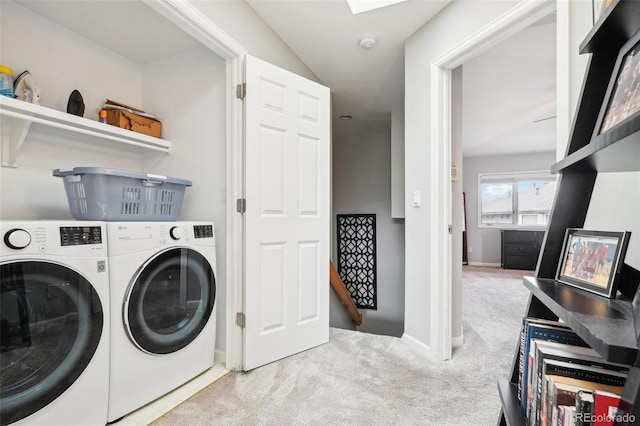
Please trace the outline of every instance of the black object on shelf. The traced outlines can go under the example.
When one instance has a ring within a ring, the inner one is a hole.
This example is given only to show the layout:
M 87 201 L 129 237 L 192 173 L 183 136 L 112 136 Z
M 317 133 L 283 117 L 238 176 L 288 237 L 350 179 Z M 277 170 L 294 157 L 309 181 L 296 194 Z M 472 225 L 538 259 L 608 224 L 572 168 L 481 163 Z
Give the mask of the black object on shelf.
M 85 107 L 82 96 L 79 91 L 74 89 L 71 94 L 68 100 L 67 107 L 67 113 L 68 113 L 82 117 L 84 113 Z

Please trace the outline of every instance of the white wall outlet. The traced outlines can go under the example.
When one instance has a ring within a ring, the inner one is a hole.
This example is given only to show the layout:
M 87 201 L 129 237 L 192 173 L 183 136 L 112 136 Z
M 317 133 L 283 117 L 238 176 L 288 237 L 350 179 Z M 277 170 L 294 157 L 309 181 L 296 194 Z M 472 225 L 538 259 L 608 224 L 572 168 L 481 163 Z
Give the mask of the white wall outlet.
M 414 191 L 413 194 L 413 207 L 420 207 L 421 205 L 421 195 L 420 191 Z

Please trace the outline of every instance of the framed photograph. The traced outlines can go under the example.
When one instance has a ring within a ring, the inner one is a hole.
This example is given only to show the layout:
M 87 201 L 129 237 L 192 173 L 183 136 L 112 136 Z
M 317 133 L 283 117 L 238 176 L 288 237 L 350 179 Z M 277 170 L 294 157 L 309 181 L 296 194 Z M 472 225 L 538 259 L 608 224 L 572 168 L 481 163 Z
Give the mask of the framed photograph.
M 620 50 L 612 75 L 610 79 L 594 133 L 593 137 L 605 139 L 605 145 L 620 139 L 640 130 L 640 31 L 631 37 Z
M 618 281 L 630 234 L 629 232 L 616 232 L 598 231 L 570 228 L 566 231 L 562 253 L 556 277 L 557 281 L 610 298 L 615 297 Z
M 601 17 L 612 2 L 612 0 L 592 0 L 593 22 L 594 25 L 600 18 Z

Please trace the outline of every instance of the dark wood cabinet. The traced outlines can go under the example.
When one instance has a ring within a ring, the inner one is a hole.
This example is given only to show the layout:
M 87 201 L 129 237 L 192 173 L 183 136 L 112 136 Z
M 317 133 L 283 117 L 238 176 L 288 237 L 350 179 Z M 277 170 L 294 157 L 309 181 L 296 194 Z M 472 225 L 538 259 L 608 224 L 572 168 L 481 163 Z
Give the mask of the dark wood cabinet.
M 612 172 L 640 172 L 640 128 L 637 114 L 630 119 L 634 126 L 620 125 L 624 137 L 607 138 L 607 134 L 593 136 L 619 52 L 623 45 L 640 30 L 640 0 L 613 0 L 581 45 L 581 52 L 591 54 L 564 159 L 552 166 L 550 171 L 560 174 L 554 205 L 546 232 L 542 240 L 535 276 L 524 277 L 524 285 L 531 292 L 524 316 L 564 321 L 586 342 L 606 360 L 627 364 L 631 367 L 624 387 L 620 409 L 639 422 L 640 415 L 640 292 L 632 290 L 631 297 L 620 294 L 610 299 L 555 282 L 555 275 L 561 255 L 566 228 L 580 228 L 584 226 L 597 174 Z M 519 336 L 514 336 L 515 352 L 510 374 L 497 382 L 502 404 L 499 424 L 524 425 L 530 423 L 521 415 L 517 393 L 519 375 L 520 347 Z M 638 286 L 637 277 L 626 282 L 631 287 Z M 503 232 L 503 247 L 511 237 Z M 612 226 L 616 218 L 612 215 Z
M 535 270 L 542 243 L 544 236 L 544 231 L 520 230 L 501 230 L 501 268 L 508 269 Z

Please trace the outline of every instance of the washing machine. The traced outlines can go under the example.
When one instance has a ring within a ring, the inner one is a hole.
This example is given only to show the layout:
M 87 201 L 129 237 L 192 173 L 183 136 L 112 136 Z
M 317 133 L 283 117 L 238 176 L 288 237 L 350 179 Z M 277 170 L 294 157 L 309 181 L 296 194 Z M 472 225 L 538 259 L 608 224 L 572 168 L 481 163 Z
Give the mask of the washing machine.
M 104 425 L 107 421 L 109 374 L 110 313 L 107 247 L 104 222 L 57 221 L 2 221 L 0 225 L 0 234 L 3 239 L 0 250 L 0 425 Z
M 111 354 L 108 422 L 114 421 L 178 387 L 213 366 L 215 347 L 216 315 L 216 273 L 214 224 L 210 222 L 183 222 L 107 222 L 111 307 Z

